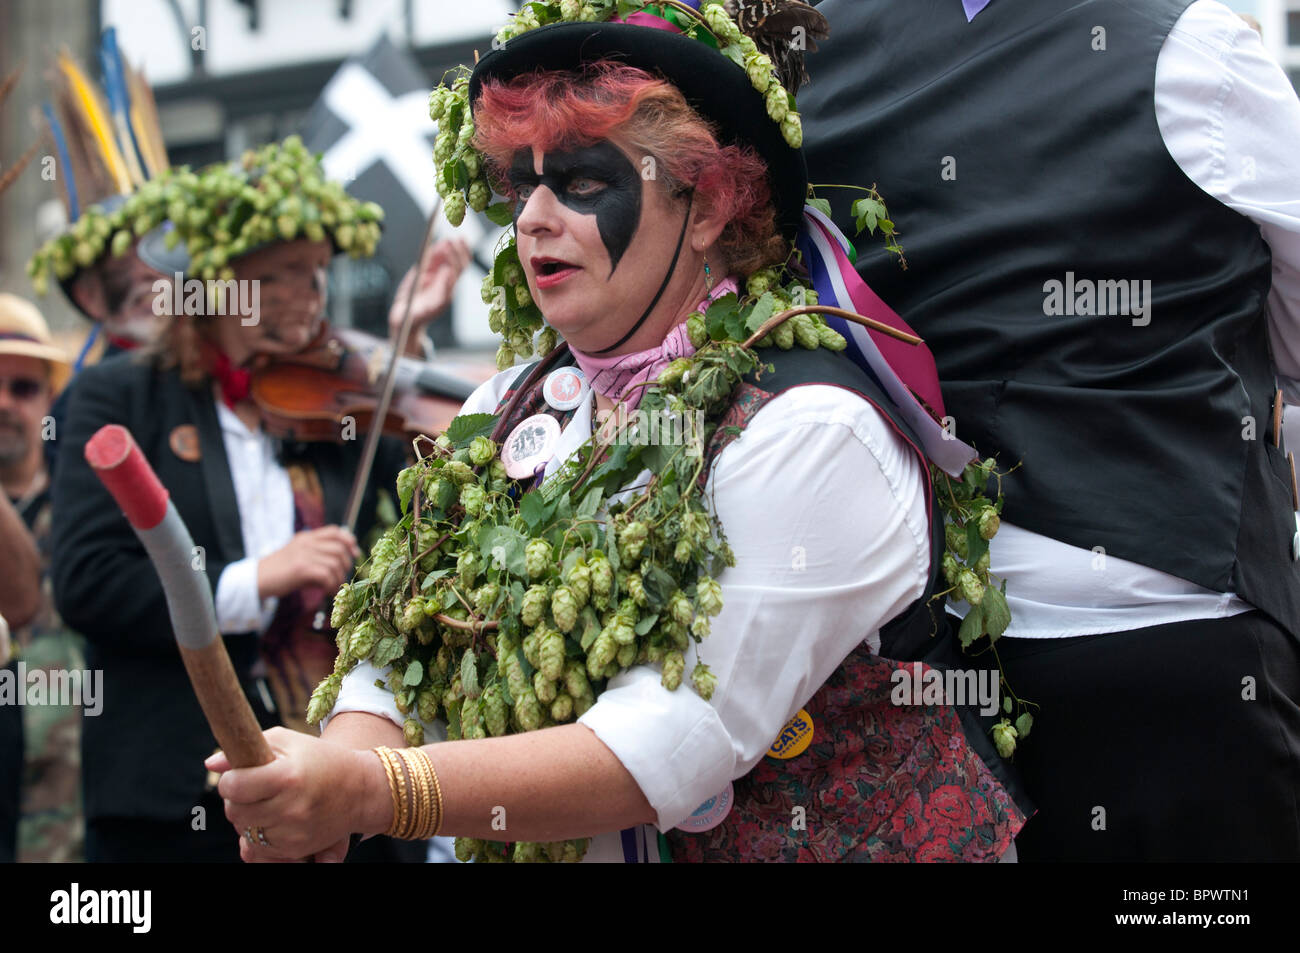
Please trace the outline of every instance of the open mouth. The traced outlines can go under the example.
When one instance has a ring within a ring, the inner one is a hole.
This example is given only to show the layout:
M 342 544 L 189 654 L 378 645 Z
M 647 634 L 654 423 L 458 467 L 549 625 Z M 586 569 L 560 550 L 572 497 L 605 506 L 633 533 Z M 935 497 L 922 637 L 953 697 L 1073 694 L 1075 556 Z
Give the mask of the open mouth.
M 580 267 L 559 259 L 538 257 L 530 260 L 536 277 L 536 282 L 539 289 L 550 288 L 581 270 Z

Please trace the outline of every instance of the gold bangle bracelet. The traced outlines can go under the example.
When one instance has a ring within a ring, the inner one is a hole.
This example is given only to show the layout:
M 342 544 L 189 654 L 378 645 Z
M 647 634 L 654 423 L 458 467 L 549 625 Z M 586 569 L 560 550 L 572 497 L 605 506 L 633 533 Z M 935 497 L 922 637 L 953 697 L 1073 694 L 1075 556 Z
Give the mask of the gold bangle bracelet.
M 407 749 L 408 764 L 413 765 L 413 773 L 419 778 L 420 790 L 420 810 L 418 818 L 411 833 L 412 839 L 427 839 L 436 818 L 434 812 L 433 795 L 432 769 L 426 754 L 419 748 Z
M 372 749 L 379 759 L 388 781 L 393 803 L 393 818 L 388 829 L 385 833 L 390 837 L 397 825 L 400 814 L 400 805 L 397 780 L 395 774 L 394 768 L 388 756 L 391 750 L 383 746 Z
M 436 836 L 442 825 L 442 795 L 438 778 L 428 754 L 421 749 L 416 749 L 420 763 L 425 774 L 430 796 L 429 809 L 426 815 L 426 823 L 421 832 L 423 840 Z

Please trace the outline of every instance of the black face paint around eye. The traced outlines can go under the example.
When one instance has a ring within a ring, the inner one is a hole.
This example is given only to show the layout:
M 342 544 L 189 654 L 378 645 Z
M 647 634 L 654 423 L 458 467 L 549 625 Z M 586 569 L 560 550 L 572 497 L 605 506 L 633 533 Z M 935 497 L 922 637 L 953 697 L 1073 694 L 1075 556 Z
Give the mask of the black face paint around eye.
M 596 216 L 599 234 L 611 260 L 611 276 L 629 246 L 640 222 L 642 199 L 642 180 L 631 160 L 611 142 L 603 141 L 592 146 L 572 151 L 548 153 L 543 156 L 543 171 L 540 176 L 535 173 L 531 149 L 520 150 L 515 156 L 510 171 L 511 187 L 546 185 L 562 204 L 580 214 Z M 570 192 L 571 183 L 584 178 L 596 180 L 604 186 L 588 194 Z M 525 202 L 521 200 L 516 206 L 515 217 L 516 224 Z

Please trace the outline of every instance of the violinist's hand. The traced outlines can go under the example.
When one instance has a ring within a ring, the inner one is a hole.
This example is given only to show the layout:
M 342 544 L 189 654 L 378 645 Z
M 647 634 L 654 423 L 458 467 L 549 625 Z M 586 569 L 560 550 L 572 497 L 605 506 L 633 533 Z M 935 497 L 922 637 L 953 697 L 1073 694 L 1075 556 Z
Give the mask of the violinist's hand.
M 247 862 L 282 862 L 314 857 L 318 862 L 343 861 L 351 832 L 370 833 L 385 829 L 392 819 L 391 800 L 381 762 L 372 752 L 348 748 L 278 726 L 264 733 L 276 759 L 261 767 L 233 769 L 221 751 L 204 761 L 208 769 L 222 774 L 217 790 L 225 800 L 225 813 L 241 840 L 241 857 Z M 243 832 L 260 828 L 269 846 L 249 842 Z
M 389 319 L 390 337 L 395 340 L 405 313 L 407 297 L 415 285 L 415 297 L 411 304 L 412 326 L 407 348 L 407 354 L 418 356 L 422 353 L 419 343 L 421 330 L 445 310 L 451 301 L 455 285 L 471 257 L 469 246 L 461 238 L 447 238 L 437 242 L 427 251 L 417 277 L 417 269 L 413 266 L 401 280 L 390 310 Z
M 296 533 L 284 547 L 259 560 L 257 570 L 259 598 L 281 597 L 305 587 L 316 587 L 329 591 L 335 590 L 350 576 L 354 562 L 361 554 L 353 533 L 339 526 L 326 526 Z

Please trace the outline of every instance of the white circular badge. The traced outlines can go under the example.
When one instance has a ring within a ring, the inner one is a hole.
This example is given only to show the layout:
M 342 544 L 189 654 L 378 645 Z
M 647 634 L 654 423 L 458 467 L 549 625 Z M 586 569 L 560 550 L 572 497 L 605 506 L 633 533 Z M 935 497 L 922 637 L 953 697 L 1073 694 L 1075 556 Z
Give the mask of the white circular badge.
M 520 422 L 507 437 L 502 447 L 501 458 L 508 476 L 514 479 L 524 479 L 533 476 L 538 466 L 544 466 L 551 458 L 561 432 L 560 423 L 549 414 L 536 414 Z
M 689 817 L 677 825 L 677 829 L 690 833 L 701 833 L 712 829 L 720 825 L 730 812 L 734 803 L 734 791 L 732 782 L 728 782 L 725 789 L 699 806 Z
M 543 385 L 543 397 L 549 406 L 562 412 L 573 409 L 580 405 L 585 398 L 588 387 L 585 377 L 579 367 L 565 366 L 548 373 Z

